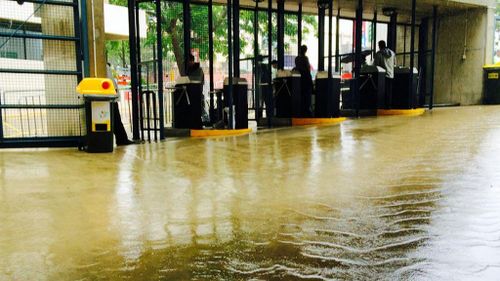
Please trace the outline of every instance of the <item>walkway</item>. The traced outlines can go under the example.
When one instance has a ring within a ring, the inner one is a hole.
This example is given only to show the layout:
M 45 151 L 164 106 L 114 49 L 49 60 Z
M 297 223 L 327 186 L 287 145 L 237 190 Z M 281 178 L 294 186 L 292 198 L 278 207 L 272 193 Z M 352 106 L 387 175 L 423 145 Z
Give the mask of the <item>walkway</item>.
M 435 110 L 420 117 L 382 117 L 346 121 L 342 125 L 286 129 L 240 137 L 179 140 L 120 148 L 113 154 L 91 155 L 74 150 L 0 151 L 0 280 L 249 280 L 341 279 L 346 280 L 498 280 L 500 270 L 500 107 L 461 107 Z

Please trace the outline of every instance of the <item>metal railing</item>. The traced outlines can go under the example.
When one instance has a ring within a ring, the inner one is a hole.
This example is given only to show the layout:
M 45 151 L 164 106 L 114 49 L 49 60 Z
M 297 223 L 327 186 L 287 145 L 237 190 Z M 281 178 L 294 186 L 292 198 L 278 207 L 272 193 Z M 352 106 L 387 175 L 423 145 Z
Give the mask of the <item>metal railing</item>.
M 30 89 L 28 90 L 18 90 L 0 91 L 0 106 L 2 106 L 1 113 L 2 119 L 3 133 L 4 137 L 34 137 L 45 136 L 48 134 L 47 129 L 47 110 L 40 107 L 46 105 L 45 93 L 45 89 Z M 12 106 L 9 108 L 2 107 L 6 105 L 17 105 L 17 107 Z

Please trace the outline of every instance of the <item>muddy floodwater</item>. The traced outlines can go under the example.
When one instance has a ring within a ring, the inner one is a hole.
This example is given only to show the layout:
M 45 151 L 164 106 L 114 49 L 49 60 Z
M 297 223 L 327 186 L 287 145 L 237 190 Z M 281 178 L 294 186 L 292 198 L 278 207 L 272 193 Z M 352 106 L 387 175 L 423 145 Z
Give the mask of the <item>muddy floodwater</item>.
M 115 153 L 94 155 L 68 149 L 0 151 L 0 280 L 500 280 L 500 106 L 437 109 L 420 117 L 384 117 L 349 120 L 339 125 L 284 129 L 238 137 L 177 140 L 118 148 Z

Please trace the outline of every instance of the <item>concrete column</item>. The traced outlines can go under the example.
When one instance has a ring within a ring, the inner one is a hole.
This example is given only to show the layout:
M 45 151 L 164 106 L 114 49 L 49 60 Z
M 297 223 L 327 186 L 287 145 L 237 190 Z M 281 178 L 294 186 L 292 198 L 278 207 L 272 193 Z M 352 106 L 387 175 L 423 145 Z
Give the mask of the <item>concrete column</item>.
M 89 43 L 90 77 L 106 77 L 106 65 L 105 42 L 104 17 L 104 0 L 86 0 L 87 10 L 88 41 Z
M 493 48 L 493 26 L 489 30 L 490 23 L 488 23 L 493 18 L 490 10 L 485 8 L 477 8 L 458 12 L 450 15 L 440 16 L 438 23 L 438 34 L 436 52 L 435 86 L 434 84 L 435 100 L 436 104 L 445 103 L 459 103 L 462 105 L 468 105 L 479 104 L 482 102 L 483 86 L 483 66 L 485 62 L 491 63 L 492 52 Z

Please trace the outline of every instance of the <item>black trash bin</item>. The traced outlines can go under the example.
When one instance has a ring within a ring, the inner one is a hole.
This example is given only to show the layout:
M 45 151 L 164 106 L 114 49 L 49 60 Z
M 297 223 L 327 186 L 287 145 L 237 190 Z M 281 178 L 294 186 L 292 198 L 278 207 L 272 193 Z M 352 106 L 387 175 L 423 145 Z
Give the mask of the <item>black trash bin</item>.
M 483 67 L 484 71 L 485 88 L 484 91 L 484 104 L 500 104 L 500 63 L 498 64 L 490 65 L 486 65 Z
M 189 80 L 189 77 L 182 77 L 177 80 L 174 92 L 173 93 L 173 127 L 180 129 L 200 129 L 203 127 L 201 115 L 202 115 L 202 96 L 203 86 L 200 81 Z
M 248 128 L 248 86 L 246 78 L 233 78 L 233 83 L 232 96 L 234 112 L 235 129 L 244 129 Z M 227 110 L 228 113 L 229 105 L 229 80 L 227 77 L 224 81 L 224 106 Z
M 328 72 L 318 72 L 316 79 L 315 111 L 315 118 L 331 118 L 340 116 L 340 85 L 341 79 L 339 75 L 335 75 L 328 79 Z
M 301 100 L 301 77 L 300 73 L 296 72 L 279 70 L 277 76 L 274 80 L 275 97 L 276 117 L 283 118 L 300 117 L 302 109 Z
M 114 137 L 113 132 L 114 126 L 113 117 L 114 115 L 113 104 L 118 97 L 112 81 L 106 78 L 84 78 L 79 84 L 77 88 L 77 92 L 83 95 L 85 106 L 86 128 L 87 132 L 85 140 L 85 148 L 87 152 L 96 153 L 113 152 L 114 148 Z

